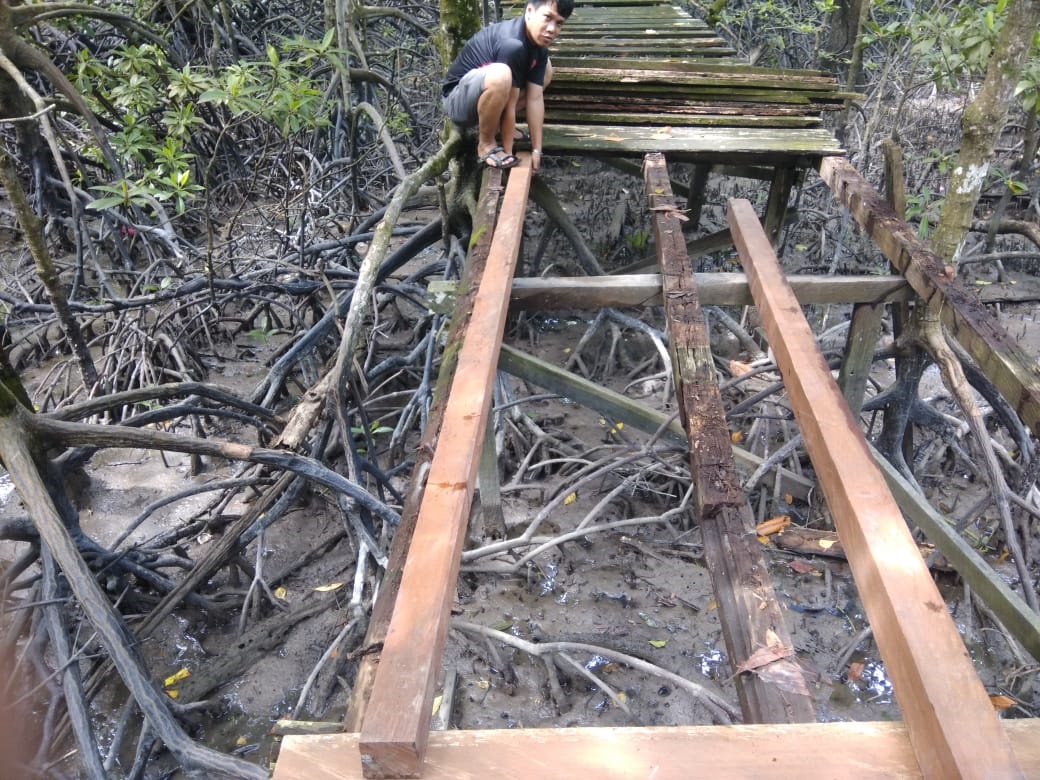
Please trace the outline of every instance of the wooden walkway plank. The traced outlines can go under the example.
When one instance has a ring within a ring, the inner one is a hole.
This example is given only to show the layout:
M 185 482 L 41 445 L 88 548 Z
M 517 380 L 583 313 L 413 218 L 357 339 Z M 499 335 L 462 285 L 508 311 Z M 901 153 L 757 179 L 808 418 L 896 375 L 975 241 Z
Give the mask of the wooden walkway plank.
M 731 666 L 738 667 L 759 652 L 775 649 L 775 659 L 753 673 L 737 674 L 735 679 L 745 723 L 783 723 L 816 721 L 811 695 L 794 654 L 794 648 L 754 526 L 753 514 L 740 487 L 707 331 L 687 253 L 678 211 L 671 190 L 664 156 L 648 155 L 644 162 L 644 179 L 662 277 L 662 284 L 674 378 L 682 423 L 688 435 L 691 469 L 706 561 L 712 578 Z
M 435 732 L 430 737 L 424 780 L 586 780 L 633 780 L 640 777 L 656 780 L 687 780 L 691 778 L 753 778 L 760 780 L 917 780 L 922 777 L 902 723 L 834 722 L 820 724 L 547 729 L 510 729 Z M 359 742 L 356 734 L 285 736 L 272 780 L 360 780 L 361 773 L 354 760 Z M 1040 777 L 1040 720 L 1004 720 L 1003 727 L 1022 765 L 1031 777 Z
M 941 296 L 943 321 L 1036 436 L 1040 436 L 1040 366 L 1009 336 L 996 317 L 982 305 L 978 297 L 949 272 L 943 260 L 930 249 L 872 186 L 847 161 L 823 159 L 819 168 L 821 177 L 890 261 L 905 277 L 922 299 L 929 302 L 936 296 Z
M 492 388 L 508 305 L 510 288 L 521 239 L 531 174 L 527 154 L 520 165 L 510 171 L 501 213 L 465 339 L 461 347 L 439 439 L 431 466 L 413 537 L 361 732 L 361 762 L 367 777 L 417 776 L 421 771 L 450 610 L 456 594 L 456 581 L 478 464 L 492 398 Z
M 833 516 L 899 704 L 924 778 L 1018 778 L 1025 777 L 942 599 L 919 554 L 900 511 L 871 456 L 865 438 L 844 401 L 754 211 L 746 200 L 729 200 L 728 218 L 760 315 L 814 467 Z
M 554 154 L 590 154 L 600 156 L 641 156 L 654 152 L 666 153 L 671 159 L 729 162 L 789 163 L 800 158 L 806 161 L 830 155 L 843 155 L 844 151 L 829 130 L 812 128 L 779 130 L 763 128 L 674 127 L 665 133 L 659 128 L 642 128 L 627 126 L 546 126 L 543 137 L 545 148 L 551 148 Z

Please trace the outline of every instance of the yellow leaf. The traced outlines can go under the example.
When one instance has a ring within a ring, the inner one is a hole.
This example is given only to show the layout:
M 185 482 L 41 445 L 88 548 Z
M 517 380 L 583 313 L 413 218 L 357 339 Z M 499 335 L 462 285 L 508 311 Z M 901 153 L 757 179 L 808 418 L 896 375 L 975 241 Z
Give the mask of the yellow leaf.
M 1015 705 L 1016 701 L 1006 696 L 1000 695 L 990 695 L 990 701 L 995 711 L 1003 711 Z
M 344 582 L 335 582 L 329 584 L 315 587 L 313 591 L 320 592 L 329 592 L 337 590 L 344 586 Z
M 284 586 L 279 586 L 274 592 L 275 597 L 281 600 L 286 600 L 287 590 Z
M 619 702 L 626 703 L 627 701 L 627 697 L 626 693 L 622 691 L 617 693 L 617 698 Z
M 718 607 L 717 600 L 713 599 L 708 602 L 706 607 L 707 611 L 715 611 Z
M 191 674 L 189 670 L 185 668 L 183 668 L 178 671 L 164 680 L 164 687 L 169 687 L 184 679 L 188 678 Z
M 822 549 L 830 549 L 837 542 L 834 540 L 821 539 L 818 543 Z
M 481 679 L 483 680 L 478 680 L 477 685 L 479 689 L 486 690 L 490 689 L 490 684 L 489 680 L 485 680 Z
M 669 640 L 649 640 L 650 645 L 656 648 L 662 648 L 666 646 Z
M 621 431 L 624 427 L 624 423 L 622 422 L 618 422 L 615 426 L 616 430 Z
M 794 499 L 793 495 L 788 493 L 789 494 L 784 494 L 784 501 L 788 504 L 793 504 L 794 500 Z
M 741 431 L 733 431 L 731 434 L 731 442 L 735 444 L 739 444 L 743 441 L 744 435 Z
M 766 520 L 756 526 L 756 533 L 761 536 L 767 536 L 778 533 L 791 524 L 791 520 L 789 516 L 785 515 L 781 515 Z
M 442 702 L 443 696 L 438 694 L 433 701 L 432 712 L 432 716 L 436 715 Z
M 178 690 L 172 689 L 171 690 L 167 690 L 166 693 L 170 698 L 174 699 L 178 698 L 179 694 Z
M 236 745 L 238 746 L 242 746 L 246 745 L 248 741 L 246 737 L 244 736 L 240 736 L 236 741 Z
M 577 499 L 576 492 L 572 492 L 565 497 L 564 501 L 564 505 L 568 505 L 574 503 Z

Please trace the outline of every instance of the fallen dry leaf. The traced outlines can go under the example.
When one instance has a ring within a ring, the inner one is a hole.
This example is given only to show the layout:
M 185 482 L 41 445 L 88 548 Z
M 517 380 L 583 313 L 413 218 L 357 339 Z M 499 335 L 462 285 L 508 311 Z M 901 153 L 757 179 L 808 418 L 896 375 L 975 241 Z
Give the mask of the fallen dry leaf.
M 766 520 L 756 526 L 755 531 L 760 536 L 767 536 L 778 533 L 791 524 L 791 520 L 789 516 L 785 515 L 781 515 Z
M 736 376 L 741 376 L 749 373 L 752 369 L 749 364 L 735 360 L 730 360 L 728 365 L 731 375 Z
M 1005 710 L 1013 706 L 1017 703 L 1015 700 L 1003 695 L 991 695 L 989 698 L 994 710 L 999 711 Z
M 865 666 L 863 662 L 850 662 L 847 673 L 847 678 L 849 682 L 854 682 L 860 680 L 862 677 Z
M 788 567 L 793 571 L 800 574 L 807 574 L 817 571 L 816 567 L 810 563 L 800 560 L 793 560 L 788 562 Z

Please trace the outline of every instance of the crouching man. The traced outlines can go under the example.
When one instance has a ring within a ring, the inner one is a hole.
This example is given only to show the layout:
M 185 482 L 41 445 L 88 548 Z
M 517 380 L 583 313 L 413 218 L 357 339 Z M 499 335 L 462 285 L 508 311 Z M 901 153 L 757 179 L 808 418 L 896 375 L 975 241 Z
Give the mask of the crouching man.
M 532 166 L 536 171 L 540 167 L 544 118 L 543 92 L 553 76 L 547 49 L 558 36 L 562 26 L 573 10 L 573 0 L 529 0 L 522 16 L 491 25 L 481 30 L 468 41 L 448 70 L 443 86 L 443 104 L 448 117 L 461 128 L 478 127 L 477 155 L 481 163 L 493 168 L 510 168 L 519 162 L 512 152 L 514 141 L 525 139 L 515 126 L 518 105 L 523 98 L 532 149 Z

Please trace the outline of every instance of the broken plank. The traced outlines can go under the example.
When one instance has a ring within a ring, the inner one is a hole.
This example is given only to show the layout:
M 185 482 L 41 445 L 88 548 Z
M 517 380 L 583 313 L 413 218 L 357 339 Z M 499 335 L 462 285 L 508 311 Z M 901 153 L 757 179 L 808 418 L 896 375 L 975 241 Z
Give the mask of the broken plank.
M 1019 778 L 1024 776 L 943 600 L 922 561 L 900 511 L 871 456 L 864 436 L 845 403 L 749 201 L 730 199 L 728 217 L 766 334 L 781 372 L 795 416 L 847 554 L 861 598 L 889 674 L 923 774 L 927 778 Z
M 492 398 L 492 386 L 505 322 L 510 287 L 518 254 L 532 171 L 526 153 L 520 165 L 510 171 L 502 208 L 456 370 L 408 556 L 361 731 L 361 762 L 367 777 L 415 777 L 421 772 L 432 709 L 435 683 L 439 671 L 451 605 L 455 597 L 458 568 L 480 454 Z
M 652 778 L 656 780 L 686 780 L 692 777 L 821 780 L 915 780 L 921 776 L 903 724 L 876 722 L 835 722 L 814 724 L 542 729 L 453 730 L 431 734 L 424 780 L 485 780 L 489 778 L 533 778 L 548 780 Z M 357 734 L 285 737 L 272 780 L 358 780 L 362 776 L 356 764 Z M 1028 776 L 1040 777 L 1040 719 L 1003 720 L 1002 726 Z
M 819 168 L 821 177 L 895 267 L 901 271 L 923 300 L 930 302 L 939 295 L 943 321 L 1036 436 L 1040 434 L 1040 367 L 1007 333 L 998 320 L 927 245 L 918 238 L 914 230 L 898 215 L 878 192 L 847 161 L 823 160 Z
M 740 486 L 707 331 L 685 247 L 681 221 L 672 194 L 664 156 L 648 155 L 644 162 L 645 185 L 660 265 L 671 356 L 681 419 L 688 435 L 690 463 L 707 565 L 712 577 L 722 627 L 731 661 L 737 667 L 762 650 L 775 649 L 776 657 L 760 670 L 735 676 L 745 723 L 814 722 L 812 698 L 794 654 L 794 646 L 772 584 L 768 566 L 754 530 L 753 515 Z

